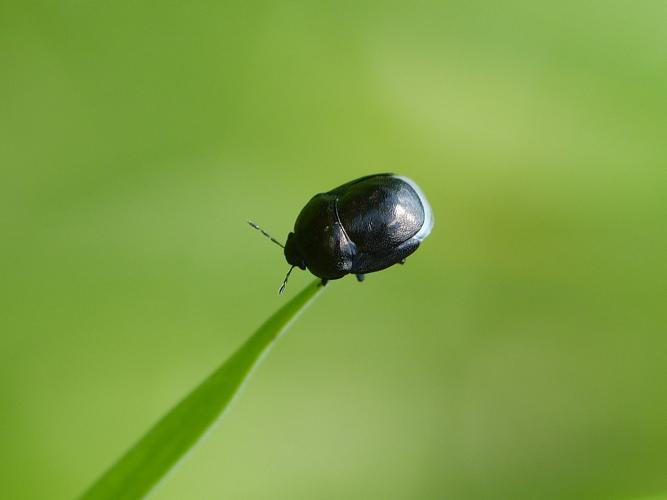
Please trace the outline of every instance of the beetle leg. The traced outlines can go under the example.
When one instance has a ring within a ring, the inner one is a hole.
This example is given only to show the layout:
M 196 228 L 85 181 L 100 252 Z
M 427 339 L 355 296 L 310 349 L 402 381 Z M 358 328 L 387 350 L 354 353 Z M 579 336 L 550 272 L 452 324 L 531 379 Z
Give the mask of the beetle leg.
M 365 275 L 363 274 L 356 274 L 357 281 L 359 282 L 363 282 L 365 278 Z
M 324 286 L 323 287 L 327 285 L 328 281 L 327 279 L 322 279 L 320 284 L 322 285 L 320 286 Z
M 404 265 L 406 263 L 406 259 L 403 259 L 399 261 L 399 264 Z

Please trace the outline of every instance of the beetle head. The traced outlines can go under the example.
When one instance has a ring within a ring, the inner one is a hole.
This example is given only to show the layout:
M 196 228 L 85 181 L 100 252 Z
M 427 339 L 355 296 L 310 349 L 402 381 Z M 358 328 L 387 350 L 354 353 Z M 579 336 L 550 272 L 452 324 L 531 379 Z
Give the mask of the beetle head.
M 284 250 L 284 254 L 286 259 L 289 264 L 293 266 L 298 267 L 303 270 L 307 268 L 303 257 L 297 245 L 295 233 L 291 232 L 288 236 Z

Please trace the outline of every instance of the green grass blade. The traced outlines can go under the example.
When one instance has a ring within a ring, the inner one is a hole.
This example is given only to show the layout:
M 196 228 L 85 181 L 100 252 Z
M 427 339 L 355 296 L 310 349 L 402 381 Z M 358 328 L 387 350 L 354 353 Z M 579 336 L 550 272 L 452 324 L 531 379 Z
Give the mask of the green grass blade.
M 319 293 L 323 288 L 317 279 L 292 299 L 272 316 L 225 362 L 151 428 L 124 456 L 99 478 L 81 498 L 87 500 L 140 498 L 150 491 L 190 449 L 222 414 L 260 359 L 270 348 L 274 342 L 298 315 Z

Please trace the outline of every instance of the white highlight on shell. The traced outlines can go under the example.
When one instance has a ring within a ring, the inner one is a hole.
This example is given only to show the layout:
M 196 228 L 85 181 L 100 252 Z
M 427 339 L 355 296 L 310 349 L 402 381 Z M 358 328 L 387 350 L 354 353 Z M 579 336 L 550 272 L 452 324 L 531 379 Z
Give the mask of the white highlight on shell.
M 430 233 L 434 225 L 434 217 L 432 209 L 425 195 L 419 186 L 412 180 L 403 176 L 396 176 L 396 178 L 400 179 L 412 187 L 417 194 L 423 207 L 425 220 L 421 228 L 413 237 L 417 239 L 420 242 L 424 240 Z
M 398 217 L 402 217 L 405 215 L 406 209 L 401 205 L 397 205 L 395 208 L 395 215 Z

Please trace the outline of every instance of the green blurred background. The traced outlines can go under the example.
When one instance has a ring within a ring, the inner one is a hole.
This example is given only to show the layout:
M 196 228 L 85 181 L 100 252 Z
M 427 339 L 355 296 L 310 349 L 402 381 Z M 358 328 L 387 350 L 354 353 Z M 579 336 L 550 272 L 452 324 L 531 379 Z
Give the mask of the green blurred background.
M 362 175 L 387 170 L 413 177 L 429 196 L 437 218 L 434 232 L 407 264 L 372 275 L 361 285 L 351 278 L 335 282 L 270 354 L 222 422 L 158 489 L 154 499 L 359 499 L 622 498 L 667 492 L 667 266 L 667 3 L 659 1 L 525 2 L 108 2 L 4 0 L 0 5 L 0 481 L 3 499 L 66 499 L 81 492 L 167 409 L 213 369 L 286 299 L 275 293 L 288 267 L 280 251 L 244 223 L 250 217 L 284 240 L 300 208 L 313 194 Z M 312 277 L 294 272 L 287 294 L 296 294 Z

